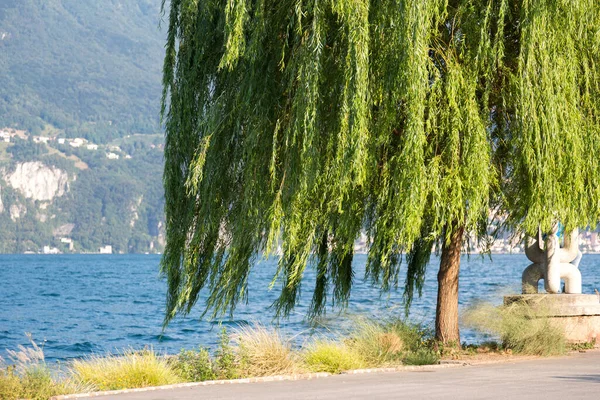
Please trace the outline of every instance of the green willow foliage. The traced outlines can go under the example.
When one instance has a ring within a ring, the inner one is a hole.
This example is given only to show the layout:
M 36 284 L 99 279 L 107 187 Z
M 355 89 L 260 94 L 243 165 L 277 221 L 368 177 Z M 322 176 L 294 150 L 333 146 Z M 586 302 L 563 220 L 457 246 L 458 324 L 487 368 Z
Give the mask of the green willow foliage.
M 600 203 L 600 164 L 598 158 L 600 143 L 600 0 L 568 1 L 523 1 L 521 15 L 521 46 L 516 73 L 512 81 L 516 127 L 511 136 L 515 153 L 514 168 L 508 175 L 516 190 L 510 193 L 510 208 L 514 213 L 514 221 L 521 222 L 527 231 L 534 232 L 540 222 L 546 232 L 555 220 L 564 221 L 568 229 L 589 224 L 595 227 L 598 219 Z
M 161 266 L 169 284 L 166 323 L 179 313 L 189 313 L 203 288 L 210 290 L 206 309 L 215 315 L 233 309 L 238 301 L 247 299 L 246 284 L 254 259 L 281 249 L 279 268 L 273 283 L 280 279 L 283 287 L 276 305 L 279 314 L 288 314 L 297 300 L 304 269 L 311 264 L 318 270 L 311 315 L 323 312 L 329 292 L 333 306 L 347 303 L 353 278 L 353 243 L 364 229 L 371 240 L 366 274 L 385 291 L 397 285 L 402 252 L 409 251 L 406 300 L 422 288 L 424 269 L 435 241 L 447 242 L 452 227 L 465 226 L 468 232 L 479 232 L 492 206 L 509 212 L 509 223 L 532 231 L 558 218 L 573 227 L 597 220 L 600 192 L 592 178 L 600 176 L 594 154 L 599 145 L 599 65 L 600 21 L 598 0 L 529 1 L 491 0 L 280 0 L 171 0 L 164 71 L 163 116 L 166 127 L 164 186 L 166 193 L 167 243 Z

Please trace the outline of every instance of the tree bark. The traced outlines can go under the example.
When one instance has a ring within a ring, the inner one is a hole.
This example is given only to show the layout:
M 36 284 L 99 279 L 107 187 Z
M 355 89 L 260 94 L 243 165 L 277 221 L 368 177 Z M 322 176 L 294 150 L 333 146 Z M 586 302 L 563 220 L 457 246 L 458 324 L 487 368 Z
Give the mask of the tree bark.
M 464 231 L 464 226 L 454 223 L 447 228 L 452 230 L 450 242 L 443 244 L 440 263 L 440 268 L 438 274 L 438 292 L 436 312 L 436 340 L 446 345 L 450 345 L 460 347 L 460 335 L 458 323 L 458 295 L 459 281 L 460 261 L 462 242 Z

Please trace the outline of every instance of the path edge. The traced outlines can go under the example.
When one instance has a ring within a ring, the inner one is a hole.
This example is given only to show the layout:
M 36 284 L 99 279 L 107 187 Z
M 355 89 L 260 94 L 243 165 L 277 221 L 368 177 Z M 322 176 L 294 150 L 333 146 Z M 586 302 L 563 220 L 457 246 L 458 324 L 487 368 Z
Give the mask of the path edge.
M 385 372 L 416 371 L 461 367 L 469 365 L 467 362 L 455 362 L 451 363 L 446 363 L 418 366 L 405 366 L 363 369 L 345 371 L 340 374 L 334 374 L 326 372 L 271 376 L 225 380 L 213 380 L 198 382 L 191 382 L 168 385 L 129 389 L 114 390 L 61 395 L 51 397 L 50 400 L 65 400 L 76 399 L 142 392 L 183 388 L 231 384 L 239 384 L 258 383 L 282 381 L 288 381 L 307 380 L 324 378 L 336 375 L 376 373 Z

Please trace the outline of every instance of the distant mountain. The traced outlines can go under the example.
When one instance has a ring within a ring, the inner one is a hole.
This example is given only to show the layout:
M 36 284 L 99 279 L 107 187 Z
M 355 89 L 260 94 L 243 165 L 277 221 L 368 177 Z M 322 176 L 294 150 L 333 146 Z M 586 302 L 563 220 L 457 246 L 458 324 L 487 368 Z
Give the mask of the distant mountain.
M 0 129 L 0 253 L 74 253 L 108 251 L 119 253 L 161 252 L 164 245 L 164 199 L 162 185 L 163 138 L 161 134 L 129 135 L 104 145 L 91 142 L 81 138 L 73 139 L 30 135 L 22 131 Z
M 161 0 L 0 0 L 0 127 L 12 127 L 29 131 L 33 134 L 60 132 L 69 137 L 84 137 L 101 144 L 130 133 L 155 133 L 159 131 L 158 118 L 161 88 L 161 69 L 163 53 L 164 35 L 159 29 Z
M 46 252 L 54 253 L 114 251 L 119 253 L 160 252 L 164 244 L 164 226 L 162 177 L 163 141 L 159 119 L 164 34 L 159 29 L 161 0 L 0 0 L 0 253 Z

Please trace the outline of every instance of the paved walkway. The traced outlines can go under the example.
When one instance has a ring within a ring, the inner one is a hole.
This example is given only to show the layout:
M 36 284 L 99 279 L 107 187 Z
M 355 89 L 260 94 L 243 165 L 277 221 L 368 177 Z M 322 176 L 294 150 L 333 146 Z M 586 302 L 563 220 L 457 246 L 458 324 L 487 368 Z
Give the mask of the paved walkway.
M 311 380 L 205 386 L 123 394 L 112 396 L 102 396 L 97 400 L 151 400 L 234 399 L 238 400 L 279 399 L 289 400 L 300 399 L 366 399 L 370 400 L 387 399 L 517 399 L 569 400 L 580 399 L 592 400 L 600 398 L 600 351 L 589 351 L 585 353 L 577 353 L 563 358 L 541 359 L 418 371 L 386 372 L 349 375 L 339 375 Z

